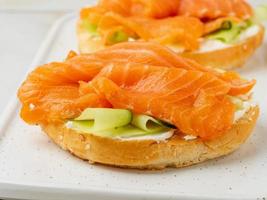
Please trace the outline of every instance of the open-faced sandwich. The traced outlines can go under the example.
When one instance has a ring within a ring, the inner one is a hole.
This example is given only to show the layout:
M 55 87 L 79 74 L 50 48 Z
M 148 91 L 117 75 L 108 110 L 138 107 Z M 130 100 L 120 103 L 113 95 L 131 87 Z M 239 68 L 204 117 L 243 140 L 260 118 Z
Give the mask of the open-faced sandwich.
M 44 132 L 57 144 L 64 149 L 85 160 L 110 165 L 133 168 L 148 168 L 181 167 L 190 165 L 227 154 L 237 149 L 250 135 L 258 117 L 259 107 L 251 101 L 252 95 L 251 90 L 255 84 L 254 80 L 248 81 L 234 72 L 227 72 L 204 67 L 180 56 L 167 48 L 155 43 L 139 42 L 131 42 L 118 44 L 91 54 L 81 55 L 71 52 L 64 62 L 55 62 L 38 67 L 30 73 L 18 91 L 18 96 L 22 105 L 21 116 L 26 123 L 40 125 Z
M 100 0 L 96 6 L 83 8 L 80 13 L 77 30 L 79 43 L 79 48 L 81 53 L 89 53 L 97 50 L 102 49 L 120 42 L 131 41 L 150 41 L 157 42 L 170 48 L 178 54 L 195 60 L 202 65 L 226 69 L 242 66 L 245 62 L 261 44 L 264 36 L 264 29 L 260 22 L 263 19 L 267 17 L 267 7 L 259 7 L 254 11 L 250 5 L 244 0 L 143 0 Z

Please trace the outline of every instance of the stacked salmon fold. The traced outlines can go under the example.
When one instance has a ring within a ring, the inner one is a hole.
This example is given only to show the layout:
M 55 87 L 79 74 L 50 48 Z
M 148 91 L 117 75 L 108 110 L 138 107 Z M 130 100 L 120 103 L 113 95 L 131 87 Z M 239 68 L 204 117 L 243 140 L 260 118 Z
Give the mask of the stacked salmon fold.
M 102 39 L 103 45 L 110 45 L 114 42 L 110 38 L 114 36 L 115 33 L 122 33 L 133 39 L 158 42 L 165 45 L 178 43 L 186 50 L 194 50 L 198 49 L 201 38 L 221 28 L 224 22 L 227 21 L 241 22 L 253 17 L 253 11 L 249 4 L 243 0 L 218 0 L 214 1 L 208 0 L 166 0 L 162 1 L 146 0 L 100 0 L 98 5 L 82 9 L 80 14 L 82 20 L 88 20 L 90 24 L 96 27 Z
M 255 81 L 244 80 L 234 72 L 223 72 L 204 67 L 192 61 L 179 56 L 167 48 L 155 43 L 139 42 L 131 42 L 118 44 L 106 49 L 94 53 L 81 55 L 71 52 L 65 62 L 55 62 L 38 67 L 30 73 L 25 81 L 19 89 L 18 96 L 22 104 L 21 116 L 27 123 L 40 125 L 61 123 L 79 116 L 83 110 L 89 107 L 98 108 L 121 108 L 128 109 L 137 114 L 147 114 L 172 124 L 182 133 L 199 137 L 204 140 L 208 140 L 218 137 L 231 128 L 234 122 L 235 105 L 229 98 L 246 94 L 253 88 Z

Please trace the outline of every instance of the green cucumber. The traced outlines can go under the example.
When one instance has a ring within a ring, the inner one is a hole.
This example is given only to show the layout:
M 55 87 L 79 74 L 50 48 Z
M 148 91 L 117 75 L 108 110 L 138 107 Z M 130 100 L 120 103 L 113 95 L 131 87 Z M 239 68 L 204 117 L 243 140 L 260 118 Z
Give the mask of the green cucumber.
M 230 27 L 228 23 L 227 27 L 229 29 L 224 28 L 217 31 L 209 35 L 208 38 L 211 39 L 219 40 L 225 43 L 231 43 L 235 42 L 235 41 L 238 37 L 242 31 L 243 29 L 243 27 L 237 24 L 231 23 Z
M 149 134 L 147 132 L 134 126 L 129 124 L 130 125 L 128 125 L 121 127 L 107 130 L 99 131 L 93 134 L 96 134 L 100 136 L 113 137 L 119 137 L 126 138 L 138 136 L 145 135 Z
M 111 130 L 112 135 L 113 137 L 128 138 L 136 137 L 141 136 L 145 136 L 156 135 L 169 131 L 170 129 L 166 127 L 161 127 L 161 128 L 156 130 L 152 132 L 153 131 L 148 132 L 137 127 L 133 125 L 129 125 L 127 126 L 121 127 L 116 130 Z
M 220 30 L 230 30 L 233 26 L 233 22 L 231 21 L 227 21 L 229 20 L 225 21 L 221 24 Z
M 127 138 L 147 135 L 151 135 L 160 134 L 170 130 L 171 129 L 166 123 L 166 125 L 162 122 L 150 116 L 144 115 L 133 115 L 129 110 L 121 109 L 99 108 L 89 108 L 84 110 L 80 116 L 71 121 L 71 128 L 77 131 L 80 131 L 85 133 L 89 133 L 100 136 L 105 137 L 114 137 Z
M 141 136 L 154 135 L 160 134 L 166 132 L 170 130 L 171 129 L 165 128 L 163 128 L 163 127 L 154 132 L 147 132 L 130 124 L 130 125 L 123 126 L 121 127 L 104 130 L 92 131 L 90 124 L 88 121 L 73 121 L 72 124 L 72 129 L 86 133 L 88 133 L 103 137 L 111 137 L 128 138 Z
M 98 35 L 97 29 L 97 25 L 89 22 L 90 21 L 85 20 L 82 22 L 82 26 L 89 32 L 90 32 L 91 35 Z
M 150 116 L 144 115 L 134 115 L 132 120 L 131 124 L 147 132 L 156 132 L 162 130 L 165 126 L 158 120 L 157 120 Z
M 129 37 L 129 35 L 123 31 L 121 30 L 117 31 L 115 31 L 109 38 L 109 40 L 108 38 L 110 44 L 114 44 L 122 42 L 124 42 L 128 41 Z
M 74 122 L 84 121 L 83 122 L 82 124 L 84 128 L 85 126 L 87 131 L 98 131 L 116 128 L 117 127 L 121 127 L 127 125 L 131 122 L 132 118 L 132 114 L 129 110 L 121 109 L 100 108 L 89 108 L 85 110 L 84 110 L 80 116 L 78 118 L 74 119 Z M 84 125 L 87 124 L 86 126 Z
M 225 43 L 231 44 L 236 42 L 242 32 L 248 28 L 256 24 L 258 24 L 262 22 L 267 21 L 267 5 L 263 5 L 256 7 L 254 11 L 254 16 L 250 19 L 238 24 L 234 23 L 235 22 L 227 21 L 223 22 L 221 28 L 218 30 L 208 35 L 207 38 L 212 39 L 219 40 Z

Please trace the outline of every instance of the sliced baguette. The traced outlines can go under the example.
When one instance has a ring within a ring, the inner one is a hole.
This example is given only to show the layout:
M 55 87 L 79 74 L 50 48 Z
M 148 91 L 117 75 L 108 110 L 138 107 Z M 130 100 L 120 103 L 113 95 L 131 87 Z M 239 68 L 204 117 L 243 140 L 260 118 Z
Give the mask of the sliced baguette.
M 214 67 L 224 69 L 229 69 L 233 68 L 242 67 L 247 60 L 247 59 L 251 57 L 255 51 L 262 43 L 264 36 L 264 27 L 260 25 L 260 31 L 256 34 L 237 44 L 230 47 L 225 48 L 206 52 L 191 52 L 177 53 L 180 55 L 195 60 L 199 63 L 205 66 Z M 90 33 L 83 27 L 81 21 L 78 21 L 77 28 L 77 33 L 79 49 L 80 53 L 90 53 L 107 47 L 103 45 L 100 39 L 95 38 L 91 37 Z
M 106 138 L 79 132 L 69 129 L 63 124 L 50 124 L 42 125 L 43 131 L 58 145 L 63 149 L 68 151 L 82 159 L 92 162 L 128 168 L 149 169 L 162 169 L 166 167 L 182 167 L 191 165 L 228 154 L 237 149 L 241 144 L 245 142 L 248 137 L 251 133 L 255 125 L 259 112 L 259 107 L 251 107 L 233 126 L 228 132 L 218 138 L 211 141 L 202 141 L 201 139 L 197 139 L 188 141 L 184 140 L 182 136 L 178 134 L 174 134 L 172 137 L 165 141 L 143 140 L 125 140 Z

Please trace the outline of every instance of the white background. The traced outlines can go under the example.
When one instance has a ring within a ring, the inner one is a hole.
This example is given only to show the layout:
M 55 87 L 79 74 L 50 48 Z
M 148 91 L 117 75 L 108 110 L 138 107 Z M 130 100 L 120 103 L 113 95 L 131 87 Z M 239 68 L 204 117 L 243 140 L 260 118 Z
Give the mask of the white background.
M 16 91 L 25 73 L 37 51 L 41 43 L 44 39 L 49 29 L 56 20 L 68 12 L 78 12 L 83 5 L 91 4 L 95 1 L 85 0 L 0 0 L 0 111 L 3 111 L 11 97 Z

